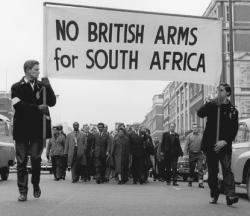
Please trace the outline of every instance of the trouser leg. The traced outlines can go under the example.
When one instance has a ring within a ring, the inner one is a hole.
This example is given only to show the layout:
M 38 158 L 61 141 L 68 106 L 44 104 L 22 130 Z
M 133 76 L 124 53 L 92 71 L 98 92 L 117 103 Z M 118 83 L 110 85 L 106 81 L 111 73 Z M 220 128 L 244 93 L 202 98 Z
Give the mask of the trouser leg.
M 96 172 L 95 173 L 96 177 L 96 181 L 101 181 L 101 168 L 102 170 L 101 166 L 96 166 Z
M 159 177 L 160 179 L 165 180 L 166 180 L 165 169 L 165 161 L 162 160 L 158 162 Z
M 203 167 L 203 159 L 202 154 L 199 154 L 198 158 L 197 159 L 197 165 L 198 175 L 198 179 L 200 183 L 203 182 L 203 174 L 204 176 Z
M 58 155 L 57 157 L 56 155 L 56 177 L 57 179 L 61 179 L 63 173 L 62 164 L 62 157 Z
M 132 173 L 133 181 L 136 182 L 138 181 L 138 168 L 139 170 L 138 165 L 138 159 L 135 157 L 133 157 L 132 160 Z
M 225 195 L 230 196 L 236 195 L 235 194 L 235 187 L 234 176 L 231 170 L 231 154 L 222 154 L 224 155 L 220 156 L 220 160 L 223 176 L 223 182 Z
M 172 158 L 171 163 L 172 172 L 173 182 L 177 182 L 178 173 L 177 172 L 177 165 L 178 157 L 176 158 Z
M 17 183 L 19 190 L 20 193 L 27 193 L 28 189 L 28 175 L 27 166 L 28 148 L 28 141 L 15 141 L 16 156 L 17 164 Z
M 72 164 L 71 169 L 72 181 L 76 182 L 77 181 L 79 180 L 79 166 L 78 161 L 74 161 Z
M 164 177 L 165 176 L 167 182 L 170 182 L 171 180 L 171 162 L 170 158 L 168 158 L 164 160 L 164 165 L 165 173 Z
M 56 160 L 55 156 L 51 156 L 52 170 L 52 172 L 54 176 L 55 179 L 56 177 Z
M 67 155 L 63 155 L 61 161 L 62 159 L 62 178 L 64 178 L 65 180 L 67 165 L 67 160 L 68 156 Z
M 39 185 L 40 181 L 41 163 L 41 157 L 43 149 L 43 141 L 41 140 L 34 140 L 30 142 L 30 152 L 31 160 L 32 170 L 32 174 L 31 183 L 35 186 Z
M 194 180 L 195 170 L 196 162 L 196 158 L 190 154 L 189 157 L 189 167 L 190 169 L 189 182 L 192 182 Z
M 219 169 L 218 165 L 219 161 L 217 154 L 213 153 L 209 153 L 211 154 L 207 154 L 207 158 L 208 174 L 208 184 L 210 189 L 210 193 L 211 197 L 217 196 L 219 194 L 218 181 L 218 175 Z
M 106 158 L 104 158 L 103 157 L 102 161 L 101 165 L 102 163 L 101 170 L 101 180 L 103 181 L 107 180 L 105 179 L 106 175 L 105 177 L 106 169 Z

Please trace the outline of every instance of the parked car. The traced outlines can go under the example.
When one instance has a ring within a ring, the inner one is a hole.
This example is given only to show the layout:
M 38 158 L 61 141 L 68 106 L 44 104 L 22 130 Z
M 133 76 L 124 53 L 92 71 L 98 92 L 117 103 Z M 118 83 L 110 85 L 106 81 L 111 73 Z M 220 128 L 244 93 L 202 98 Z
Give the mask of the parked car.
M 233 144 L 232 153 L 232 158 L 231 167 L 234 174 L 236 184 L 242 184 L 246 186 L 248 199 L 250 200 L 250 131 L 249 133 L 250 127 L 250 118 L 246 119 L 239 122 L 239 127 L 237 135 L 235 140 Z
M 10 123 L 7 118 L 7 117 L 0 115 L 0 175 L 2 180 L 6 180 L 8 179 L 10 166 L 12 166 L 14 165 L 15 157 L 15 152 L 14 143 L 11 135 L 10 128 Z
M 239 125 L 238 132 L 234 142 L 233 141 L 232 150 L 232 156 L 231 167 L 232 171 L 234 174 L 235 184 L 241 186 L 246 189 L 246 193 L 249 200 L 250 200 L 250 137 L 249 133 L 250 125 L 250 118 L 239 121 Z M 220 167 L 218 176 L 219 182 L 219 187 L 222 194 L 224 191 L 223 184 L 223 180 L 221 167 Z

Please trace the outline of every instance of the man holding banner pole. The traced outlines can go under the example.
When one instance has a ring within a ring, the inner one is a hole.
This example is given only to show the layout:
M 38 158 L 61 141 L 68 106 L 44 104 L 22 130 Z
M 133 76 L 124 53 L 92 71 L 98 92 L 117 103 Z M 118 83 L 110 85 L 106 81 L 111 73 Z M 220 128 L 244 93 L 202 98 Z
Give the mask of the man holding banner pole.
M 208 168 L 208 183 L 210 190 L 211 201 L 209 202 L 212 204 L 216 204 L 219 197 L 218 179 L 219 165 L 219 161 L 222 169 L 223 179 L 223 183 L 225 191 L 227 205 L 231 205 L 238 202 L 238 198 L 235 194 L 235 189 L 234 176 L 231 170 L 232 142 L 234 140 L 238 130 L 238 112 L 236 108 L 232 105 L 228 98 L 231 94 L 231 88 L 228 84 L 224 83 L 220 83 L 218 89 L 218 94 L 217 98 L 208 101 L 198 110 L 197 115 L 202 118 L 207 117 L 207 120 L 205 130 L 203 136 L 201 147 L 203 151 L 206 155 Z
M 40 181 L 41 160 L 41 156 L 43 149 L 43 138 L 51 138 L 51 124 L 48 106 L 54 106 L 56 103 L 56 97 L 47 77 L 42 79 L 42 81 L 37 81 L 40 73 L 39 62 L 35 60 L 27 60 L 24 64 L 24 68 L 25 76 L 18 82 L 12 85 L 11 92 L 12 104 L 15 112 L 13 120 L 13 138 L 15 142 L 17 165 L 17 180 L 20 196 L 18 197 L 18 201 L 27 201 L 28 185 L 28 177 L 27 166 L 28 154 L 31 158 L 32 176 L 31 181 L 33 185 L 33 194 L 35 198 L 39 198 L 41 194 L 41 190 L 39 185 Z M 46 133 L 43 132 L 43 128 L 46 128 Z M 45 121 L 46 127 L 42 126 Z M 44 92 L 46 92 L 46 99 L 44 96 Z

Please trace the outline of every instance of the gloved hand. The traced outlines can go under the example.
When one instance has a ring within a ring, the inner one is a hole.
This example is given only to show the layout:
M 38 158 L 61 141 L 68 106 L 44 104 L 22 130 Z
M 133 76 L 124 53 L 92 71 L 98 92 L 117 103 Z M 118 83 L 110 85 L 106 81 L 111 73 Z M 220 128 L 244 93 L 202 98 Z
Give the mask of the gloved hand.
M 49 110 L 47 105 L 41 104 L 43 105 L 38 105 L 38 109 L 44 114 L 47 115 L 45 114 L 49 114 Z
M 46 87 L 50 86 L 50 83 L 48 78 L 47 77 L 43 77 L 41 80 L 42 85 Z

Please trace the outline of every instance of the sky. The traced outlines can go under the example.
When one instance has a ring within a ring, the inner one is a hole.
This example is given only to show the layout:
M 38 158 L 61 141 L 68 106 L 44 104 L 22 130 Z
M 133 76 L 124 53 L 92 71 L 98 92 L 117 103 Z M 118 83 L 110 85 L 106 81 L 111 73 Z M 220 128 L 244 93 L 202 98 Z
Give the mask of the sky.
M 80 124 L 105 122 L 112 130 L 115 122 L 123 122 L 127 124 L 144 121 L 145 115 L 152 109 L 152 99 L 153 95 L 162 93 L 168 82 L 166 81 L 129 81 L 71 80 L 49 79 L 55 92 L 59 96 L 57 104 L 51 110 L 53 124 L 58 123 L 66 122 L 70 125 L 77 120 Z M 20 80 L 24 74 L 23 69 L 23 63 L 28 59 L 37 59 L 42 63 L 43 55 L 43 1 L 39 0 L 11 0 L 1 2 L 0 23 L 1 32 L 0 35 L 0 46 L 1 50 L 0 55 L 0 91 L 9 91 L 12 84 Z M 212 0 L 126 0 L 52 0 L 55 2 L 112 8 L 175 14 L 202 16 L 211 1 Z M 43 67 L 40 65 L 41 71 L 41 78 Z

